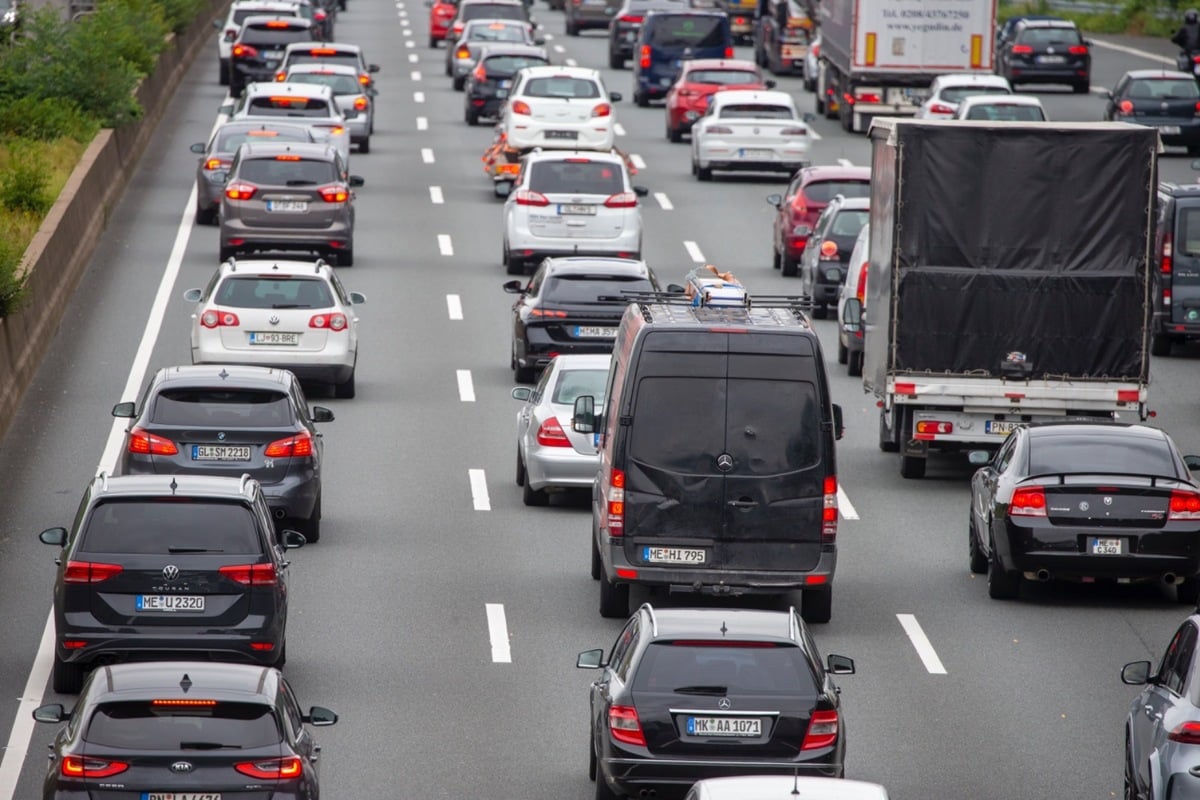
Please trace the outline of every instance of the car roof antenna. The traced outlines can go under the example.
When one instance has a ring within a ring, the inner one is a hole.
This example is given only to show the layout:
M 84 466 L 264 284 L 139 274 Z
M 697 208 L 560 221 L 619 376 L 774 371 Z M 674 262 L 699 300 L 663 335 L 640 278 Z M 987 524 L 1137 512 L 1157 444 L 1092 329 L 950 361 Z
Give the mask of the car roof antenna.
M 720 633 L 721 631 L 723 638 L 727 633 L 727 627 L 725 621 L 723 621 L 722 626 L 720 629 Z
M 794 779 L 793 788 L 790 794 L 794 796 L 799 796 L 798 783 L 799 771 L 798 767 L 794 769 Z

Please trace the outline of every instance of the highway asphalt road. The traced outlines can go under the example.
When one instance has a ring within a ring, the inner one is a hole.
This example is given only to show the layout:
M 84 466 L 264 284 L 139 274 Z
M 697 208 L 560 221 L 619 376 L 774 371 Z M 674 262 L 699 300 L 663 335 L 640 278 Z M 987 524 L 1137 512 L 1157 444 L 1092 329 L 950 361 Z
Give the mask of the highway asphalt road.
M 501 292 L 501 212 L 477 160 L 491 133 L 462 123 L 462 99 L 442 73 L 444 51 L 427 49 L 426 10 L 419 0 L 351 0 L 338 25 L 339 38 L 359 43 L 382 68 L 376 133 L 370 155 L 352 155 L 352 170 L 368 181 L 358 193 L 357 265 L 340 271 L 348 288 L 364 292 L 357 399 L 310 398 L 338 415 L 326 430 L 325 524 L 321 543 L 294 552 L 288 673 L 304 704 L 327 704 L 342 715 L 337 727 L 320 731 L 326 798 L 586 798 L 586 688 L 593 675 L 573 669 L 577 651 L 610 644 L 620 625 L 597 614 L 597 585 L 589 578 L 587 502 L 567 496 L 542 509 L 525 508 L 513 480 L 515 440 L 508 330 L 511 296 Z M 834 361 L 833 321 L 816 322 L 827 350 L 835 400 L 845 408 L 848 431 L 839 448 L 839 478 L 845 492 L 833 621 L 814 630 L 821 648 L 856 658 L 858 674 L 841 680 L 849 741 L 847 776 L 885 783 L 897 799 L 1111 798 L 1121 792 L 1123 715 L 1134 692 L 1117 678 L 1123 662 L 1157 656 L 1185 612 L 1164 587 L 1040 586 L 1019 603 L 990 601 L 983 580 L 967 570 L 968 467 L 963 459 L 937 459 L 923 482 L 901 480 L 896 456 L 877 451 L 875 402 Z M 0 744 L 12 733 L 0 771 L 0 800 L 37 797 L 53 726 L 31 728 L 27 712 L 45 696 L 49 652 L 40 646 L 50 606 L 54 552 L 35 540 L 44 527 L 70 524 L 80 493 L 99 463 L 112 462 L 110 405 L 137 397 L 148 369 L 188 362 L 186 288 L 205 284 L 217 263 L 216 229 L 192 229 L 189 196 L 195 161 L 187 146 L 207 137 L 222 99 L 213 52 L 204 54 L 187 78 L 132 181 L 0 454 Z M 622 148 L 644 160 L 645 257 L 664 280 L 677 280 L 699 260 L 733 269 L 755 293 L 796 291 L 770 267 L 771 210 L 763 196 L 783 189 L 783 180 L 731 177 L 700 185 L 690 176 L 688 148 L 664 140 L 662 110 L 633 107 L 630 73 L 603 70 L 610 87 L 627 97 L 617 106 Z M 1185 452 L 1200 452 L 1194 387 L 1200 382 L 1200 347 L 1154 362 L 1151 405 Z M 562 15 L 537 5 L 556 58 L 594 67 L 605 63 L 603 35 L 564 36 Z M 813 161 L 867 163 L 867 142 L 819 119 Z M 1099 120 L 1103 100 L 1050 89 L 1039 92 L 1054 120 Z M 1136 53 L 1097 47 L 1094 83 L 1110 87 L 1123 71 L 1154 64 Z M 1163 178 L 1194 181 L 1188 157 L 1176 153 L 1162 159 Z M 813 103 L 796 78 L 782 81 L 807 109 Z

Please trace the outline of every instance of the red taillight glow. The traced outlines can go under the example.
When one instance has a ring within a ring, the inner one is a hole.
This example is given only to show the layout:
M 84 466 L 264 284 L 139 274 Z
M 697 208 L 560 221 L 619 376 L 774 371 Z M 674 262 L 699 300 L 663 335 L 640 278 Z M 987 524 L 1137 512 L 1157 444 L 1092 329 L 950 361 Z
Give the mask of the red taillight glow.
M 649 69 L 652 63 L 651 56 L 651 47 L 648 45 L 642 45 L 640 49 L 640 55 L 639 64 L 642 69 Z
M 529 116 L 531 113 L 531 109 L 526 102 L 518 100 L 512 103 L 510 108 L 513 114 Z
M 1118 105 L 1118 109 L 1119 113 L 1126 115 L 1132 114 L 1134 111 L 1134 106 L 1132 101 L 1126 99 L 1121 101 Z
M 1033 47 L 1029 45 L 1014 45 L 1011 51 L 1013 54 L 1024 55 L 1033 54 Z
M 530 315 L 534 317 L 551 318 L 567 318 L 567 313 L 566 311 L 549 308 L 534 307 L 529 309 Z
M 821 260 L 837 260 L 839 247 L 836 242 L 832 240 L 826 240 L 821 243 L 820 250 L 820 256 Z
M 644 16 L 630 15 L 623 15 L 618 17 L 618 21 L 628 24 L 641 24 L 644 20 Z
M 1085 45 L 1073 45 L 1068 48 L 1068 53 L 1072 55 L 1087 55 L 1090 49 Z
M 228 565 L 219 568 L 220 574 L 240 584 L 253 586 L 264 585 L 275 585 L 279 579 L 274 564 L 267 563 L 265 564 Z
M 935 435 L 953 433 L 954 428 L 953 423 L 945 421 L 927 420 L 921 420 L 916 422 L 915 431 L 915 438 L 920 439 L 932 439 Z
M 225 194 L 228 199 L 239 201 L 251 199 L 257 191 L 257 187 L 251 184 L 243 182 L 237 182 L 227 186 L 225 190 Z
M 599 118 L 612 116 L 612 106 L 607 103 L 600 103 L 591 112 L 591 118 Z
M 455 56 L 458 59 L 463 60 L 471 58 L 471 52 L 469 48 L 465 46 L 462 46 L 456 49 Z
M 824 748 L 832 745 L 837 741 L 839 725 L 838 711 L 834 710 L 816 710 L 812 714 L 801 748 L 802 751 Z
M 472 75 L 476 80 L 481 81 L 486 80 L 486 71 L 482 62 L 481 61 L 473 71 Z
M 935 102 L 930 105 L 929 110 L 930 113 L 952 115 L 955 113 L 955 108 L 943 103 Z
M 1170 498 L 1168 520 L 1200 520 L 1200 494 L 1184 490 L 1173 490 Z
M 360 97 L 355 98 L 353 105 L 356 110 L 361 111 L 365 111 L 368 107 L 368 102 L 367 98 L 363 96 L 358 96 Z
M 733 135 L 733 130 L 727 126 L 717 125 L 713 125 L 706 128 L 706 132 L 711 135 Z
M 207 171 L 225 170 L 229 168 L 232 162 L 216 158 L 210 158 L 205 161 L 204 168 Z
M 257 49 L 248 45 L 239 44 L 234 46 L 232 49 L 232 55 L 235 57 L 257 57 L 259 54 Z
M 75 756 L 64 756 L 61 766 L 61 774 L 65 777 L 74 778 L 97 779 L 111 777 L 127 770 L 129 766 L 127 762 L 113 761 L 96 758 L 90 758 Z
M 517 192 L 514 198 L 515 202 L 519 205 L 533 206 L 542 207 L 549 206 L 549 201 L 543 194 L 527 189 L 522 189 Z
M 612 468 L 609 478 L 609 486 L 607 494 L 607 525 L 610 536 L 622 536 L 624 525 L 625 475 L 624 471 Z
M 1173 244 L 1172 233 L 1164 234 L 1160 252 L 1160 272 L 1165 275 L 1172 273 L 1173 259 Z
M 897 382 L 894 387 L 895 394 L 911 396 L 915 397 L 917 395 L 915 383 L 905 383 Z
M 631 706 L 614 705 L 609 708 L 609 728 L 613 739 L 621 743 L 645 747 L 646 741 L 638 717 L 636 709 Z
M 861 304 L 865 302 L 865 294 L 867 286 L 868 272 L 868 262 L 864 261 L 859 269 L 859 275 L 855 295 Z
M 1038 485 L 1034 487 L 1022 487 L 1015 490 L 1010 501 L 1009 516 L 1047 517 L 1044 489 Z
M 822 544 L 832 544 L 836 540 L 838 519 L 838 489 L 836 476 L 826 476 L 823 483 Z
M 217 701 L 211 699 L 173 698 L 155 699 L 151 702 L 152 706 L 163 707 L 216 707 Z
M 1168 735 L 1169 740 L 1181 743 L 1195 745 L 1200 743 L 1200 722 L 1194 721 L 1184 721 L 1175 727 Z
M 624 192 L 612 195 L 604 201 L 604 205 L 609 208 L 635 208 L 638 204 L 638 199 L 636 193 L 632 192 Z
M 734 54 L 734 47 L 725 47 L 725 53 L 724 57 L 728 59 L 729 58 L 733 58 Z
M 1140 392 L 1136 389 L 1129 389 L 1125 390 L 1117 390 L 1117 401 L 1125 403 L 1134 402 L 1139 402 L 1140 398 Z
M 317 190 L 323 201 L 329 203 L 338 203 L 345 202 L 349 199 L 350 193 L 348 189 L 344 186 L 336 185 L 322 187 Z
M 239 327 L 240 321 L 235 313 L 227 311 L 208 310 L 201 315 L 200 320 L 202 326 L 206 328 L 229 327 Z
M 170 440 L 151 433 L 139 427 L 135 427 L 130 432 L 128 439 L 128 449 L 130 453 L 141 454 L 171 456 L 179 454 L 178 447 Z
M 347 320 L 344 314 L 337 312 L 314 315 L 309 321 L 309 327 L 319 329 L 327 329 L 335 331 L 340 331 L 346 329 L 347 325 Z
M 540 425 L 536 435 L 536 440 L 539 445 L 553 447 L 571 447 L 570 442 L 563 428 L 556 418 L 550 417 Z
M 234 768 L 240 773 L 256 779 L 265 780 L 284 780 L 299 777 L 302 773 L 302 765 L 299 758 L 294 756 L 281 758 L 237 763 Z
M 68 561 L 64 572 L 63 581 L 69 583 L 95 583 L 107 580 L 121 573 L 123 569 L 122 565 L 80 561 Z
M 305 431 L 293 436 L 277 440 L 269 444 L 264 451 L 264 456 L 268 458 L 308 457 L 313 455 L 313 440 L 310 433 Z

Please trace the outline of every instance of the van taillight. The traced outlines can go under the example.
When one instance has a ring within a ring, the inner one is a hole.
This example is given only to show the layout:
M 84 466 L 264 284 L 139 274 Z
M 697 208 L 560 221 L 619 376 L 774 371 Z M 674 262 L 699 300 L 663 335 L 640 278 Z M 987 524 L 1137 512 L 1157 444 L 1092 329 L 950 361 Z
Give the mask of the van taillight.
M 823 492 L 823 511 L 821 535 L 823 544 L 833 544 L 836 540 L 838 517 L 837 483 L 836 476 L 829 475 L 824 479 Z
M 1172 273 L 1173 255 L 1173 243 L 1171 233 L 1166 233 L 1163 237 L 1160 254 L 1160 272 L 1165 275 Z
M 725 48 L 725 58 L 729 59 L 734 57 L 734 48 L 730 46 Z
M 640 53 L 640 65 L 642 69 L 649 69 L 651 65 L 651 47 L 648 45 L 642 45 Z
M 624 527 L 625 479 L 625 474 L 622 470 L 612 469 L 610 474 L 607 498 L 607 525 L 610 536 L 622 536 Z

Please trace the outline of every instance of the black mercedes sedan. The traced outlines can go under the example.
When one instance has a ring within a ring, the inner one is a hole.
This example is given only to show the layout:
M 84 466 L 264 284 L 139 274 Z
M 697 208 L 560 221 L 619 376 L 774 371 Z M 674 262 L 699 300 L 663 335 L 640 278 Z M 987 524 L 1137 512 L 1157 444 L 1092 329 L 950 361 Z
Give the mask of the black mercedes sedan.
M 338 722 L 336 713 L 316 705 L 303 713 L 289 684 L 278 670 L 267 667 L 221 663 L 177 661 L 148 664 L 107 665 L 96 669 L 70 714 L 59 704 L 44 705 L 32 712 L 35 720 L 46 723 L 66 723 L 54 737 L 43 787 L 42 799 L 141 800 L 272 798 L 279 800 L 319 800 L 319 748 L 306 726 L 329 726 Z
M 987 574 L 989 595 L 998 599 L 1017 597 L 1023 580 L 1061 579 L 1084 582 L 1108 579 L 1124 582 L 1158 581 L 1175 586 L 1180 603 L 1195 603 L 1200 595 L 1200 487 L 1189 471 L 1200 467 L 1200 456 L 1183 457 L 1166 432 L 1141 425 L 1090 421 L 1063 421 L 1016 427 L 993 457 L 979 451 L 969 454 L 972 463 L 987 462 L 972 476 L 969 530 L 969 559 L 972 572 Z
M 627 622 L 608 655 L 599 649 L 580 653 L 577 667 L 602 670 L 590 691 L 589 777 L 596 782 L 596 800 L 683 793 L 697 780 L 714 777 L 767 774 L 843 777 L 846 740 L 838 690 L 831 675 L 854 673 L 854 662 L 845 656 L 830 655 L 825 663 L 798 612 L 693 608 L 656 609 L 646 603 Z

